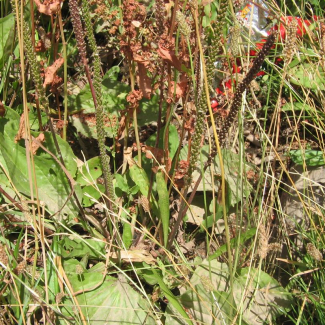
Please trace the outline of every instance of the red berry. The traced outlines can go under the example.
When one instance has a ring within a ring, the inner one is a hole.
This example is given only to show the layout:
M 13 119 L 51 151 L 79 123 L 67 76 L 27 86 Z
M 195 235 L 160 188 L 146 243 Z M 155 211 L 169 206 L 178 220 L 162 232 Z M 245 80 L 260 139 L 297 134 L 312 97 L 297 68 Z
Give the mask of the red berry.
M 232 87 L 232 80 L 230 79 L 228 80 L 224 83 L 224 85 L 226 88 L 231 89 Z M 233 81 L 234 83 L 236 82 L 234 81 Z
M 265 71 L 261 71 L 257 73 L 256 77 L 265 75 L 266 74 Z
M 223 93 L 223 92 L 219 87 L 215 89 L 215 90 L 218 95 L 222 95 Z
M 235 64 L 233 64 L 233 70 L 232 68 L 233 72 L 234 73 L 240 73 L 241 69 L 241 67 Z
M 215 108 L 219 105 L 216 99 L 214 98 L 213 98 L 210 103 L 211 103 L 211 108 L 214 109 Z

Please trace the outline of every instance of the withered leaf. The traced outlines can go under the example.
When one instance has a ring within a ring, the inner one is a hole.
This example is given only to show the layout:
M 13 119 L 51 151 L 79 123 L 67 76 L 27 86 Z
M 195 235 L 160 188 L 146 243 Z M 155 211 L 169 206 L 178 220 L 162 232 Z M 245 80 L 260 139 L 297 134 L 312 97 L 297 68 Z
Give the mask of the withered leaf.
M 155 260 L 151 254 L 148 251 L 144 250 L 130 250 L 126 251 L 122 250 L 118 253 L 120 254 L 118 257 L 117 253 L 113 252 L 110 253 L 110 257 L 116 260 L 119 256 L 123 261 L 131 263 L 138 262 L 144 262 L 148 264 L 155 264 Z
M 151 80 L 147 75 L 147 70 L 144 64 L 138 62 L 139 80 L 139 86 L 145 98 L 150 99 L 150 96 L 152 92 L 151 81 Z
M 35 155 L 37 151 L 40 146 L 41 143 L 45 141 L 45 137 L 43 133 L 40 133 L 37 137 L 37 138 L 32 137 L 32 151 L 33 155 Z
M 166 60 L 172 64 L 177 70 L 182 71 L 181 68 L 181 63 L 175 54 L 175 52 L 171 50 L 168 50 L 159 45 L 158 53 L 162 59 Z
M 39 12 L 44 14 L 47 15 L 51 16 L 59 11 L 61 3 L 61 1 L 59 0 L 55 0 L 51 3 L 47 2 L 46 4 L 40 2 L 40 0 L 34 0 L 35 3 Z
M 50 66 L 45 69 L 45 79 L 43 85 L 43 87 L 45 87 L 50 84 L 52 83 L 57 71 L 62 65 L 64 63 L 64 59 L 63 58 L 59 58 Z
M 19 128 L 14 140 L 16 144 L 19 140 L 26 138 L 25 137 L 25 119 L 24 114 L 23 112 L 20 118 Z

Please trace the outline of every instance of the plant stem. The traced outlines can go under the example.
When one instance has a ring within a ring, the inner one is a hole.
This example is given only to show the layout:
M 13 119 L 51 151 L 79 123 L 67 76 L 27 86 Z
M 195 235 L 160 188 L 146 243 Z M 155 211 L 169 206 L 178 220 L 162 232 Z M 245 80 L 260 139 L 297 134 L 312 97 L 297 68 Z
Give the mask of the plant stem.
M 63 48 L 64 68 L 64 116 L 63 135 L 63 140 L 67 141 L 66 140 L 67 121 L 68 113 L 68 109 L 67 104 L 68 106 L 67 89 L 67 57 L 66 42 L 64 34 L 62 19 L 61 10 L 59 10 L 58 13 L 59 24 L 60 28 L 62 43 Z
M 87 0 L 82 0 L 82 6 L 83 16 L 85 24 L 87 35 L 88 40 L 90 48 L 93 54 L 93 58 L 94 74 L 93 83 L 95 92 L 96 122 L 96 126 L 98 143 L 100 152 L 101 163 L 102 163 L 105 186 L 106 193 L 107 197 L 105 200 L 107 204 L 110 211 L 111 219 L 111 224 L 114 224 L 111 213 L 116 213 L 115 198 L 113 182 L 113 177 L 111 173 L 110 163 L 110 159 L 106 151 L 105 141 L 106 139 L 104 125 L 104 115 L 102 102 L 101 79 L 101 65 L 98 52 L 97 46 L 92 27 L 90 15 L 89 10 L 89 5 Z M 108 224 L 109 228 L 112 225 Z M 113 233 L 110 234 L 113 236 Z

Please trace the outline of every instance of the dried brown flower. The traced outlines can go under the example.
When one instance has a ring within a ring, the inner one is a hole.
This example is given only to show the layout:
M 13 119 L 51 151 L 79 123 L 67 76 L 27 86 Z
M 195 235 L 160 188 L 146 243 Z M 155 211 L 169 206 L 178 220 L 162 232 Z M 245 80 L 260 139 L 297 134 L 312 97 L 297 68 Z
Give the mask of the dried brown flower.
M 61 292 L 57 294 L 55 298 L 56 299 L 56 303 L 59 304 L 60 304 L 62 300 L 65 296 L 66 294 L 63 292 Z
M 76 274 L 80 275 L 83 274 L 84 270 L 85 269 L 81 266 L 83 265 L 77 264 L 75 269 L 76 273 Z
M 298 21 L 294 18 L 291 22 L 288 28 L 288 31 L 286 35 L 286 40 L 284 50 L 284 59 L 285 63 L 289 63 L 291 60 L 295 50 L 296 45 L 297 31 Z
M 238 55 L 239 53 L 239 40 L 242 29 L 240 25 L 238 24 L 237 24 L 232 28 L 231 33 L 230 44 L 229 48 L 231 53 L 234 57 Z
M 272 243 L 268 245 L 268 252 L 281 252 L 282 248 L 282 245 L 279 243 Z
M 187 39 L 190 37 L 191 32 L 191 28 L 189 24 L 188 24 L 186 20 L 186 16 L 180 11 L 178 10 L 176 13 L 176 20 L 179 26 L 180 31 L 183 36 Z
M 5 250 L 5 246 L 0 244 L 0 262 L 5 265 L 8 265 L 8 257 Z
M 314 244 L 310 243 L 308 243 L 306 249 L 307 247 L 307 253 L 314 259 L 318 261 L 322 261 L 323 260 L 323 256 L 321 252 L 316 248 Z
M 206 276 L 202 276 L 201 278 L 201 282 L 205 290 L 209 292 L 213 291 L 214 289 L 212 282 L 210 278 Z
M 14 270 L 17 275 L 19 275 L 23 273 L 25 271 L 26 267 L 26 260 L 21 261 L 16 267 L 15 270 Z
M 258 253 L 259 256 L 263 259 L 267 256 L 268 250 L 268 239 L 265 228 L 263 225 L 260 225 L 258 234 L 259 238 Z
M 130 105 L 133 108 L 137 108 L 139 105 L 139 101 L 142 99 L 143 95 L 141 91 L 139 90 L 135 90 L 131 92 L 127 95 L 127 101 Z
M 150 205 L 149 201 L 147 197 L 142 195 L 139 200 L 139 202 L 143 208 L 145 212 L 150 213 Z

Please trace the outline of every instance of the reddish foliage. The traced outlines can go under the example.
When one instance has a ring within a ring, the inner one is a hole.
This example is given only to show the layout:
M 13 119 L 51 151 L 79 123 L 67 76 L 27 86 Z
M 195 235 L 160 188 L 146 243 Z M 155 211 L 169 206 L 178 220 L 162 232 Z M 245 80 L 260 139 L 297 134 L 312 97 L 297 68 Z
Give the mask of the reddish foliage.
M 185 187 L 184 186 L 184 176 L 186 176 L 188 172 L 189 165 L 188 161 L 182 160 L 180 161 L 179 161 L 177 170 L 176 171 L 174 179 L 175 181 L 175 185 L 179 188 Z
M 56 128 L 59 129 L 63 129 L 63 128 L 65 124 L 64 120 L 59 120 L 61 119 L 57 120 L 56 124 Z
M 120 152 L 121 143 L 120 145 L 119 141 L 122 136 L 126 126 L 126 118 L 125 111 L 121 112 L 121 115 L 119 123 L 119 127 L 116 134 L 115 138 L 115 142 L 116 146 L 115 148 L 117 154 L 118 153 Z
M 40 133 L 37 137 L 37 138 L 32 137 L 32 151 L 33 155 L 35 155 L 37 151 L 40 146 L 41 142 L 44 142 L 45 141 L 45 137 L 43 133 Z
M 164 158 L 164 152 L 162 149 L 149 146 L 146 145 L 142 147 L 142 151 L 145 152 L 146 158 L 151 159 L 155 158 L 155 159 L 158 163 L 163 164 Z
M 23 112 L 20 118 L 20 122 L 18 131 L 14 139 L 15 143 L 16 143 L 22 139 L 26 138 L 25 137 L 25 117 Z
M 149 99 L 152 92 L 151 81 L 151 79 L 147 76 L 147 72 L 146 65 L 141 63 L 138 63 L 139 79 L 139 86 L 145 98 Z
M 50 66 L 45 69 L 45 79 L 43 85 L 43 87 L 45 87 L 53 82 L 55 76 L 57 71 L 62 65 L 64 63 L 64 59 L 63 58 L 59 58 Z
M 51 84 L 50 91 L 51 93 L 55 94 L 59 94 L 60 92 L 59 88 L 63 83 L 63 78 L 59 77 L 60 76 L 55 75 Z
M 172 64 L 177 70 L 182 71 L 181 68 L 181 63 L 180 61 L 175 54 L 174 50 L 166 49 L 160 44 L 159 43 L 159 48 L 158 53 L 161 57 L 162 59 L 166 60 Z
M 52 15 L 57 13 L 60 9 L 61 4 L 61 0 L 46 0 L 42 3 L 38 0 L 34 0 L 35 3 L 39 12 L 44 14 L 47 15 L 52 16 Z
M 38 52 L 46 52 L 47 50 L 43 41 L 41 40 L 39 40 L 35 46 L 35 51 Z
M 139 90 L 135 90 L 131 92 L 127 95 L 127 102 L 130 104 L 131 108 L 137 108 L 139 105 L 139 101 L 142 99 L 143 95 L 141 91 Z
M 173 95 L 175 91 L 176 100 L 177 100 L 185 96 L 186 94 L 188 83 L 187 79 L 185 78 L 183 78 L 183 81 L 181 81 L 175 84 L 174 80 L 173 82 L 172 80 L 170 87 L 170 91 Z
M 5 115 L 6 111 L 3 103 L 0 101 L 0 117 L 6 116 Z

